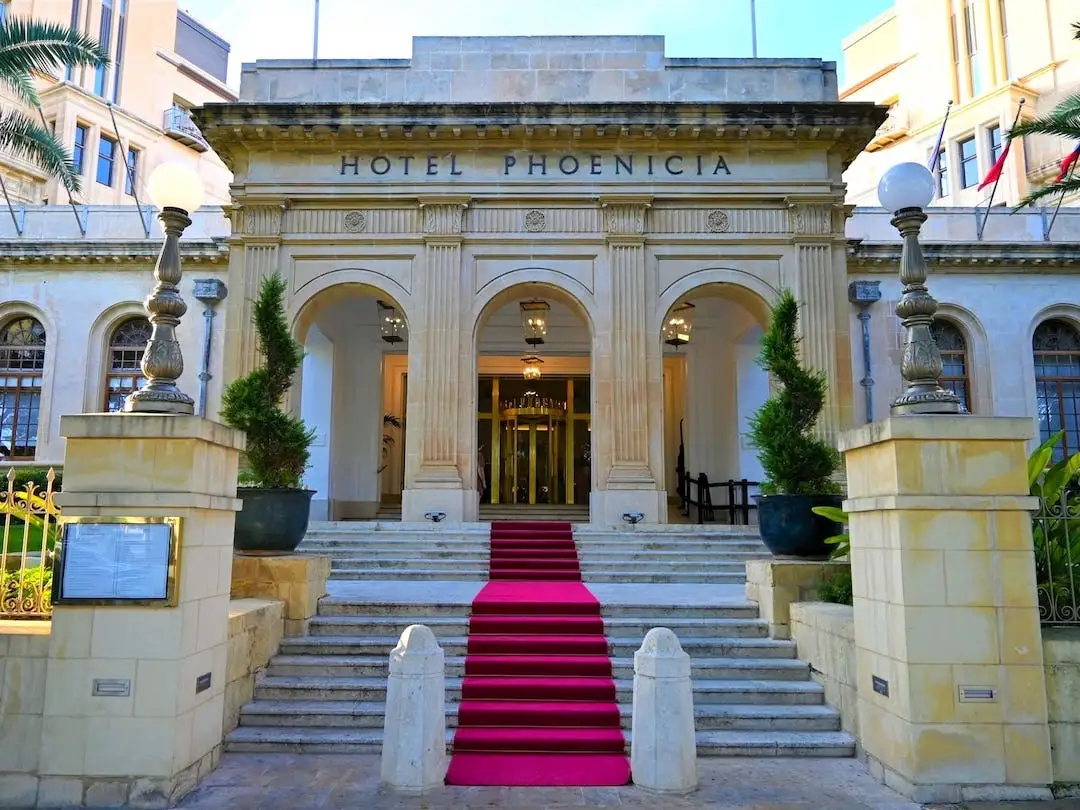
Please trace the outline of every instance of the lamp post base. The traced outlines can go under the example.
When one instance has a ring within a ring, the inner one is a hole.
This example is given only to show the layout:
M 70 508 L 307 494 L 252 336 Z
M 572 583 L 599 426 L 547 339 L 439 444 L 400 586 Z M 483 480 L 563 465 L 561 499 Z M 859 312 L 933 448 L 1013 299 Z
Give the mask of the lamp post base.
M 132 393 L 125 399 L 124 412 L 129 413 L 147 413 L 185 415 L 194 415 L 194 400 L 174 387 L 159 389 L 146 387 Z
M 890 408 L 891 414 L 895 416 L 939 414 L 962 414 L 967 413 L 956 394 L 947 390 L 939 388 L 935 390 L 910 392 L 902 395 L 893 401 Z

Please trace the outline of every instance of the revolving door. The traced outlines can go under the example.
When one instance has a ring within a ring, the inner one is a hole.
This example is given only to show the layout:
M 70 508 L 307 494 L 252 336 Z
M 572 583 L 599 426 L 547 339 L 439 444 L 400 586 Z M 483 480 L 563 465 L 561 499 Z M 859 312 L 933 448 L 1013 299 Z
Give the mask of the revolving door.
M 506 503 L 529 504 L 553 504 L 566 502 L 565 483 L 565 455 L 566 411 L 563 403 L 535 396 L 500 403 L 501 449 L 500 469 L 501 475 L 500 490 Z

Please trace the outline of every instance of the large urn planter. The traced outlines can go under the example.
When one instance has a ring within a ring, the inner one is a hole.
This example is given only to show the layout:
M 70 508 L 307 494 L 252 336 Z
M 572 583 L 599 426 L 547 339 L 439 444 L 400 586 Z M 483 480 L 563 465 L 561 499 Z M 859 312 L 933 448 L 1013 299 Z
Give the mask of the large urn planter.
M 306 534 L 310 516 L 310 503 L 316 491 L 296 488 L 274 488 L 242 487 L 237 489 L 237 497 L 243 502 L 243 509 L 236 513 L 234 535 L 234 549 L 243 554 L 266 555 L 280 555 L 294 552 Z
M 834 547 L 824 541 L 837 534 L 837 524 L 833 521 L 812 512 L 812 507 L 825 506 L 841 507 L 842 497 L 838 495 L 770 495 L 757 497 L 760 536 L 765 546 L 777 558 L 816 560 L 827 560 Z

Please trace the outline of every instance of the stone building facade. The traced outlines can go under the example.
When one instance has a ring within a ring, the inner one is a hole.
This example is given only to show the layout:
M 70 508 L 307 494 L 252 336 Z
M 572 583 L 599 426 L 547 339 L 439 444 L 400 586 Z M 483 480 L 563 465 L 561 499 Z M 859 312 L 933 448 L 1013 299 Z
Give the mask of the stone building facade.
M 216 417 L 222 385 L 257 362 L 249 310 L 261 278 L 276 271 L 289 280 L 289 318 L 307 353 L 290 405 L 317 431 L 307 483 L 315 491 L 315 518 L 366 519 L 399 500 L 407 521 L 438 510 L 455 520 L 475 520 L 484 506 L 587 505 L 593 522 L 621 525 L 624 512 L 642 512 L 647 523 L 674 519 L 675 467 L 682 449 L 687 472 L 717 481 L 761 478 L 760 464 L 746 440 L 747 419 L 768 395 L 768 378 L 754 363 L 770 302 L 787 286 L 803 303 L 803 355 L 830 378 L 830 398 L 821 426 L 827 435 L 884 413 L 898 389 L 902 334 L 892 308 L 898 298 L 899 237 L 882 209 L 845 206 L 842 173 L 885 119 L 881 106 L 838 102 L 833 66 L 809 60 L 668 60 L 661 38 L 417 39 L 413 59 L 367 62 L 268 62 L 245 67 L 239 103 L 208 106 L 196 115 L 208 141 L 235 173 L 232 206 L 199 210 L 184 238 L 184 294 L 190 308 L 179 330 L 187 366 L 180 387 L 196 397 L 205 376 L 206 415 Z M 923 231 L 951 385 L 977 414 L 1040 416 L 1044 432 L 1066 428 L 1068 447 L 1080 450 L 1080 315 L 1076 274 L 1080 217 L 1067 206 L 1048 230 L 1052 212 L 994 213 L 979 241 L 974 209 L 935 208 Z M 40 391 L 34 408 L 17 408 L 0 441 L 23 436 L 14 466 L 60 463 L 59 414 L 104 409 L 110 384 L 138 376 L 111 337 L 151 288 L 157 233 L 145 240 L 135 209 L 93 209 L 88 235 L 79 234 L 67 208 L 32 208 L 22 235 L 0 218 L 0 358 L 17 322 L 31 316 L 44 334 L 30 368 L 3 370 Z M 543 344 L 526 343 L 526 320 L 539 311 L 547 324 Z

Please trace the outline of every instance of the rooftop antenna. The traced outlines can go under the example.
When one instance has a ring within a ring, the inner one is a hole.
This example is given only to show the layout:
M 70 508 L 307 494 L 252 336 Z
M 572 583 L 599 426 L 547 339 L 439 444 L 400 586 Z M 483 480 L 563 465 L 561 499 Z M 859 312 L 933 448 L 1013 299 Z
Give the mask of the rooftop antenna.
M 752 55 L 755 60 L 758 56 L 756 18 L 756 0 L 750 0 L 751 23 L 752 45 Z
M 314 0 L 314 25 L 313 48 L 313 61 L 317 61 L 318 59 L 319 24 L 319 14 L 320 0 Z

